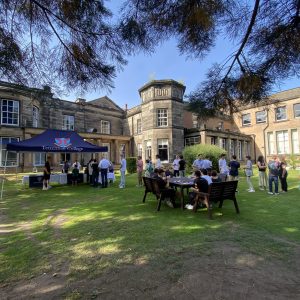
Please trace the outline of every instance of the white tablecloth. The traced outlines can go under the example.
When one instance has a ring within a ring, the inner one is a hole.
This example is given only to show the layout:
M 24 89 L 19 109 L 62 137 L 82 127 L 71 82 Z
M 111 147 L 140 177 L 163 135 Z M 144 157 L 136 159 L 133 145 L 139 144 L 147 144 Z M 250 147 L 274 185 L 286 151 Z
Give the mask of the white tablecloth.
M 51 174 L 50 177 L 50 183 L 56 183 L 63 184 L 67 184 L 67 174 L 62 173 L 60 174 Z M 23 176 L 22 183 L 25 184 L 29 184 L 29 176 L 42 176 L 42 174 L 38 174 L 40 175 L 27 175 Z
M 114 183 L 115 179 L 115 174 L 113 173 L 109 173 L 111 172 L 107 173 L 107 177 L 108 181 L 112 180 Z M 98 182 L 99 183 L 101 183 L 101 173 L 99 173 Z

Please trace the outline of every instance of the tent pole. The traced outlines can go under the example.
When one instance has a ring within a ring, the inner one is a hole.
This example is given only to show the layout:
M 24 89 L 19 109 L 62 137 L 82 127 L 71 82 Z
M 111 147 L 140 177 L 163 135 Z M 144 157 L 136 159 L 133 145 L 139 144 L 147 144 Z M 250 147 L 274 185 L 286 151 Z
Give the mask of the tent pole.
M 8 151 L 6 151 L 5 162 L 4 168 L 4 172 L 3 176 L 4 175 L 2 179 L 1 190 L 1 194 L 0 199 L 4 198 L 3 197 L 3 193 L 4 185 L 6 170 L 7 161 Z

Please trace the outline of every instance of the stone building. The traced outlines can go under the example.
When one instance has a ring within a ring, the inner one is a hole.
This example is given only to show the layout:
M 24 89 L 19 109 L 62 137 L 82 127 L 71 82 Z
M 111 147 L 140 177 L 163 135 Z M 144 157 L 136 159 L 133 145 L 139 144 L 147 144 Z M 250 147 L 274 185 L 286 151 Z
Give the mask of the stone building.
M 265 156 L 267 159 L 274 155 L 284 156 L 288 156 L 292 154 L 296 155 L 300 155 L 299 141 L 300 139 L 300 88 L 296 88 L 275 94 L 274 94 L 264 101 L 255 106 L 242 107 L 237 113 L 233 114 L 233 122 L 240 132 L 252 137 L 255 148 L 254 149 L 254 159 L 261 155 Z
M 109 150 L 105 155 L 117 165 L 121 154 L 128 156 L 142 156 L 144 160 L 149 157 L 154 158 L 158 154 L 164 163 L 172 162 L 175 155 L 182 152 L 184 146 L 202 143 L 218 145 L 226 150 L 229 156 L 236 154 L 239 160 L 243 160 L 246 154 L 250 154 L 254 158 L 260 154 L 267 156 L 273 153 L 282 154 L 299 153 L 300 88 L 284 92 L 274 95 L 265 103 L 255 107 L 246 107 L 231 116 L 223 115 L 203 121 L 199 120 L 195 115 L 185 109 L 183 98 L 186 86 L 174 80 L 152 80 L 138 90 L 141 100 L 141 105 L 128 109 L 122 109 L 109 98 L 104 97 L 90 101 L 80 98 L 72 102 L 55 98 L 49 87 L 38 89 L 2 82 L 0 84 L 1 121 L 0 126 L 0 163 L 3 168 L 7 143 L 30 138 L 42 132 L 47 128 L 71 130 L 75 130 L 85 139 L 94 144 L 101 146 L 107 146 Z M 8 152 L 8 166 L 17 166 L 23 170 L 32 170 L 32 167 L 42 167 L 45 159 L 45 153 L 31 153 L 19 154 Z M 60 163 L 66 159 L 72 161 L 78 159 L 85 165 L 91 157 L 99 159 L 101 154 L 52 154 L 52 164 L 58 168 Z M 266 111 L 265 116 L 261 111 Z

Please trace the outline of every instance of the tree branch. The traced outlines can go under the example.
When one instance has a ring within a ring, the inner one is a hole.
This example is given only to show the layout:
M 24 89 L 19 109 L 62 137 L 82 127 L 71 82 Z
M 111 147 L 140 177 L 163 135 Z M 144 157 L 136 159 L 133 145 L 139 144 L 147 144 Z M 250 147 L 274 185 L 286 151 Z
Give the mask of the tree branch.
M 224 83 L 225 83 L 226 79 L 230 73 L 236 61 L 238 61 L 238 59 L 244 48 L 250 35 L 256 19 L 258 12 L 260 1 L 261 0 L 256 0 L 255 3 L 249 26 L 248 25 L 247 31 L 237 52 L 228 70 L 221 83 L 218 91 L 220 91 L 221 88 Z
M 45 12 L 46 11 L 60 21 L 68 27 L 73 30 L 84 34 L 87 34 L 99 36 L 108 35 L 107 33 L 103 32 L 104 33 L 91 32 L 83 31 L 78 28 L 76 28 L 70 24 L 68 23 L 63 19 L 56 14 L 51 11 L 51 10 L 44 6 L 39 2 L 35 0 L 30 0 L 33 2 Z

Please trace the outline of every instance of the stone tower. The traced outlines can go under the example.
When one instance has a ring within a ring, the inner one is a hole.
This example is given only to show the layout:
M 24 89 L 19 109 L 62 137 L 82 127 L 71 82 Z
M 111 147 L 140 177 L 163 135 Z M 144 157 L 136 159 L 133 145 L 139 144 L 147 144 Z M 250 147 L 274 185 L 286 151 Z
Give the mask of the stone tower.
M 139 93 L 142 101 L 141 108 L 141 112 L 143 147 L 143 159 L 147 159 L 150 155 L 154 162 L 155 160 L 155 155 L 160 155 L 161 161 L 166 163 L 173 161 L 175 155 L 181 152 L 184 147 L 184 138 L 183 115 L 184 110 L 183 105 L 183 97 L 185 90 L 185 86 L 177 81 L 171 80 L 152 80 L 139 89 Z

